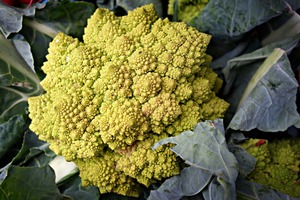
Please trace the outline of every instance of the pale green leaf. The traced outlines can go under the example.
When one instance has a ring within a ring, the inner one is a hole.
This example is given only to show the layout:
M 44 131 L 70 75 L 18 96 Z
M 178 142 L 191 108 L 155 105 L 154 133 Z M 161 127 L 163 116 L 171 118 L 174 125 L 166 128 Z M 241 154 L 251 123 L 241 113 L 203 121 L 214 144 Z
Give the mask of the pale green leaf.
M 167 199 L 178 200 L 182 198 L 182 197 L 195 195 L 202 191 L 209 183 L 211 181 L 212 175 L 210 172 L 196 167 L 191 166 L 186 168 L 185 168 L 181 171 L 179 175 L 175 176 L 172 177 L 168 179 L 156 190 L 152 190 L 148 199 L 149 200 L 169 200 Z
M 229 150 L 224 136 L 225 132 L 223 126 L 223 120 L 218 119 L 214 121 L 207 121 L 199 123 L 196 125 L 193 131 L 186 131 L 178 135 L 178 136 L 166 138 L 159 141 L 153 146 L 154 149 L 162 145 L 170 143 L 177 144 L 169 149 L 174 152 L 183 159 L 186 163 L 191 165 L 208 171 L 217 176 L 218 183 L 221 185 L 224 190 L 223 197 L 228 199 L 235 198 L 235 181 L 237 177 L 238 173 L 238 163 L 235 157 Z
M 276 48 L 271 55 L 269 55 L 250 80 L 241 98 L 236 112 L 228 127 L 235 130 L 239 130 L 248 131 L 256 128 L 257 129 L 268 132 L 286 131 L 288 127 L 299 124 L 300 117 L 297 111 L 296 102 L 296 95 L 298 87 L 298 84 L 295 78 L 285 51 Z
M 236 0 L 229 0 L 225 1 L 219 0 L 210 0 L 205 9 L 201 12 L 199 16 L 194 18 L 190 24 L 194 26 L 199 30 L 216 36 L 220 35 L 230 37 L 235 37 L 247 32 L 257 26 L 269 20 L 274 17 L 280 15 L 287 8 L 287 4 L 282 1 L 278 0 L 256 0 L 240 2 Z

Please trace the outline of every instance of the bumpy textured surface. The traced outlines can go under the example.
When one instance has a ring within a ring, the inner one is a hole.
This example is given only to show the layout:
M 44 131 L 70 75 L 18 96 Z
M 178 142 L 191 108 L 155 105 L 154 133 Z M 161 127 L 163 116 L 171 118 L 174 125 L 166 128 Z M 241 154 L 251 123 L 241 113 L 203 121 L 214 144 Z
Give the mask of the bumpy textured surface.
M 173 15 L 176 14 L 178 18 L 177 20 L 182 21 L 188 23 L 195 17 L 199 15 L 200 13 L 205 7 L 209 0 L 169 0 L 168 9 L 168 13 L 169 15 Z
M 271 141 L 270 142 L 263 140 L 255 139 L 251 139 L 240 145 L 244 148 L 253 156 L 256 158 L 256 168 L 247 178 L 252 181 L 265 185 L 278 190 L 285 194 L 295 197 L 300 198 L 300 176 L 299 178 L 300 170 L 300 138 L 296 139 L 287 139 Z
M 114 192 L 125 195 L 138 196 L 137 186 L 138 182 L 147 186 L 156 181 L 179 173 L 179 167 L 176 160 L 176 156 L 166 146 L 155 151 L 151 150 L 151 146 L 161 138 L 171 136 L 193 128 L 197 122 L 205 120 L 212 120 L 223 115 L 228 106 L 226 102 L 218 98 L 216 94 L 221 85 L 221 81 L 208 66 L 212 58 L 204 53 L 210 40 L 210 36 L 199 32 L 195 29 L 187 26 L 183 23 L 176 23 L 166 20 L 158 19 L 153 5 L 148 5 L 129 12 L 127 16 L 117 17 L 106 9 L 98 9 L 89 20 L 83 38 L 83 42 L 62 33 L 58 34 L 50 44 L 47 60 L 42 68 L 47 76 L 41 83 L 47 93 L 40 96 L 29 98 L 29 110 L 32 121 L 30 128 L 39 135 L 40 139 L 48 141 L 52 150 L 65 158 L 78 164 L 84 185 L 97 185 L 102 193 L 109 192 Z

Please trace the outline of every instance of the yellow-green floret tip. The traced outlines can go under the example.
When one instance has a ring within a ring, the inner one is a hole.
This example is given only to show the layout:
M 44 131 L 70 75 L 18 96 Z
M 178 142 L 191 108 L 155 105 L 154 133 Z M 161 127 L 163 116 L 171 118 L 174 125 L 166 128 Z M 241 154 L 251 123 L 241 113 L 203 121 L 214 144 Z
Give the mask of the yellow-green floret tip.
M 256 158 L 256 166 L 254 171 L 246 177 L 251 181 L 256 182 L 270 187 L 274 189 L 278 190 L 283 193 L 300 199 L 300 176 L 299 178 L 300 170 L 300 138 L 294 139 L 279 139 L 272 141 L 263 140 L 259 139 L 250 139 L 240 145 L 253 156 Z
M 50 147 L 56 154 L 64 156 L 68 161 L 74 161 L 79 167 L 83 185 L 97 185 L 101 193 L 113 192 L 128 196 L 139 196 L 138 188 L 141 184 L 146 186 L 177 174 L 180 172 L 178 159 L 167 146 L 152 150 L 154 143 L 163 138 L 173 136 L 187 130 L 191 130 L 199 121 L 210 120 L 223 116 L 229 104 L 216 96 L 216 92 L 220 89 L 222 82 L 209 67 L 211 57 L 205 53 L 211 36 L 200 32 L 182 22 L 171 22 L 167 19 L 158 19 L 153 5 L 147 5 L 129 12 L 127 16 L 118 17 L 108 10 L 98 8 L 88 21 L 82 42 L 60 32 L 50 44 L 47 59 L 42 68 L 46 75 L 45 79 L 41 83 L 46 92 L 40 96 L 29 98 L 29 110 L 32 121 L 30 127 L 41 139 L 50 143 Z

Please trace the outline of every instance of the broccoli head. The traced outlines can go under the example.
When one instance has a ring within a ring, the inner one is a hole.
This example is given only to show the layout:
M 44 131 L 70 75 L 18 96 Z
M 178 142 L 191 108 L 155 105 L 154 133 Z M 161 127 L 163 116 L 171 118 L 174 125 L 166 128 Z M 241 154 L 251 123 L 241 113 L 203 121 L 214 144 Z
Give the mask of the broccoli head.
M 300 138 L 295 139 L 284 139 L 271 141 L 256 139 L 250 139 L 242 144 L 240 145 L 247 151 L 256 158 L 256 166 L 254 171 L 246 177 L 250 180 L 270 187 L 271 187 L 291 196 L 299 198 L 300 196 L 300 176 L 299 178 L 300 170 Z
M 179 165 L 174 154 L 165 146 L 154 151 L 150 147 L 160 139 L 178 134 L 183 131 L 191 129 L 200 121 L 222 117 L 228 106 L 226 102 L 215 95 L 220 88 L 222 80 L 208 67 L 211 59 L 205 52 L 211 36 L 199 32 L 194 28 L 178 22 L 171 22 L 167 19 L 158 19 L 153 5 L 147 5 L 129 12 L 127 16 L 117 17 L 106 9 L 97 9 L 88 21 L 83 38 L 83 42 L 62 33 L 58 34 L 50 44 L 47 59 L 42 68 L 47 76 L 40 82 L 47 93 L 36 97 L 29 98 L 29 115 L 32 120 L 30 127 L 41 139 L 50 143 L 50 147 L 55 153 L 63 156 L 69 161 L 74 161 L 79 167 L 84 185 L 97 185 L 102 193 L 113 192 L 125 195 L 138 196 L 137 185 L 142 184 L 148 186 L 158 180 L 175 175 L 179 173 Z

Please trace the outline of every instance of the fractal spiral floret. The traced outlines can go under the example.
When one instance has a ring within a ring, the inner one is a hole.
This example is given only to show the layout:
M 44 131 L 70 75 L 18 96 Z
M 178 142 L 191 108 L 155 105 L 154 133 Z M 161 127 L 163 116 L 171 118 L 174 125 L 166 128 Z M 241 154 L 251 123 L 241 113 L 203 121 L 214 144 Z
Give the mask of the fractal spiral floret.
M 56 154 L 64 156 L 66 160 L 75 162 L 79 167 L 83 185 L 96 185 L 102 193 L 113 192 L 124 195 L 133 196 L 139 196 L 139 188 L 141 184 L 147 186 L 159 180 L 178 174 L 180 169 L 176 155 L 170 151 L 168 146 L 163 146 L 155 150 L 150 149 L 158 140 L 179 134 L 183 131 L 193 129 L 197 122 L 222 117 L 229 104 L 216 96 L 216 92 L 220 89 L 222 82 L 208 66 L 211 59 L 205 52 L 211 36 L 199 32 L 194 28 L 178 22 L 171 22 L 167 19 L 162 20 L 158 18 L 153 5 L 147 5 L 129 12 L 126 16 L 118 17 L 106 9 L 97 9 L 88 21 L 83 38 L 83 42 L 62 33 L 58 34 L 50 44 L 47 60 L 42 68 L 46 75 L 45 79 L 41 83 L 46 92 L 42 95 L 29 98 L 29 109 L 32 122 L 30 127 L 41 139 L 50 143 L 50 147 Z

